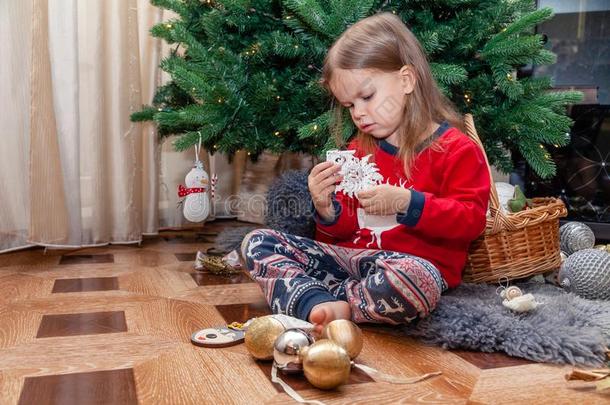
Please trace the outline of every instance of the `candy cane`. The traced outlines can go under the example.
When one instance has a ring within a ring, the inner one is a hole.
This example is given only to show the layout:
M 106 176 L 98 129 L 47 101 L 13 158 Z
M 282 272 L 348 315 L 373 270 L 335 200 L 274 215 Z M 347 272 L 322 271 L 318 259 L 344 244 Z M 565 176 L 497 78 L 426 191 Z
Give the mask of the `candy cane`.
M 212 199 L 214 198 L 216 185 L 217 181 L 217 175 L 215 172 L 212 176 L 211 183 L 211 195 Z

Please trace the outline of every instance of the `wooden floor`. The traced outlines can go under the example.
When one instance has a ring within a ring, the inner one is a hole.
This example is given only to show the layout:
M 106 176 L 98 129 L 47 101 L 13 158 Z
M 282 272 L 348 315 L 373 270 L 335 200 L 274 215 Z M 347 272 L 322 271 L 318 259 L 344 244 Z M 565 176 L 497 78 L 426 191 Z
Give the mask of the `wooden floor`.
M 190 335 L 197 330 L 270 313 L 258 286 L 245 276 L 224 277 L 198 273 L 193 270 L 194 252 L 213 246 L 214 235 L 224 227 L 241 224 L 226 220 L 207 223 L 201 235 L 193 232 L 169 233 L 145 241 L 141 246 L 114 246 L 65 252 L 36 249 L 0 255 L 0 404 L 163 404 L 290 403 L 290 398 L 270 381 L 270 364 L 254 362 L 243 345 L 220 349 L 201 348 L 190 344 Z M 375 382 L 365 374 L 354 371 L 348 384 L 332 392 L 317 391 L 300 376 L 285 379 L 305 397 L 330 403 L 494 403 L 577 404 L 610 403 L 610 396 L 595 393 L 591 387 L 565 382 L 564 376 L 571 368 L 532 363 L 498 354 L 451 352 L 435 347 L 428 347 L 401 336 L 390 327 L 366 327 L 364 348 L 357 361 L 394 375 L 409 376 L 440 370 L 442 375 L 414 385 L 396 385 Z

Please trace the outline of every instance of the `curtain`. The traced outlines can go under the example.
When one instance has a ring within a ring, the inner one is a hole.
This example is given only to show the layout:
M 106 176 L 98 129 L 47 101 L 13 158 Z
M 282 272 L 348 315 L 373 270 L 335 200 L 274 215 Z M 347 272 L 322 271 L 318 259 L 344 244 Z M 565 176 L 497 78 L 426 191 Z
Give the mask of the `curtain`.
M 30 113 L 30 73 L 32 50 L 32 31 L 29 23 L 32 13 L 32 0 L 12 1 L 0 1 L 0 74 L 0 226 L 0 251 L 28 246 L 29 211 L 29 151 Z
M 35 245 L 54 247 L 77 247 L 141 241 L 143 235 L 157 233 L 159 229 L 205 225 L 187 223 L 180 210 L 177 188 L 193 165 L 194 151 L 177 152 L 172 149 L 172 138 L 160 143 L 153 123 L 134 124 L 129 121 L 129 115 L 151 101 L 158 86 L 170 79 L 158 67 L 160 60 L 170 51 L 164 42 L 151 37 L 149 30 L 155 24 L 173 17 L 170 13 L 150 5 L 149 0 L 0 0 L 0 189 L 0 253 Z M 264 156 L 256 163 L 249 162 L 244 152 L 238 153 L 231 162 L 222 154 L 211 155 L 206 152 L 202 157 L 206 171 L 219 175 L 210 218 L 229 217 L 260 223 L 264 221 L 265 202 L 263 197 L 271 181 L 285 170 L 309 168 L 317 162 L 306 156 Z
M 178 206 L 177 186 L 193 165 L 194 152 L 174 152 L 170 140 L 160 143 L 153 123 L 135 124 L 130 121 L 129 115 L 151 101 L 157 87 L 168 79 L 158 67 L 160 60 L 169 51 L 165 43 L 150 36 L 149 31 L 153 25 L 171 17 L 168 12 L 151 6 L 148 0 L 1 0 L 0 5 L 0 129 L 2 144 L 0 148 L 0 252 L 36 245 L 63 248 L 140 242 L 143 235 L 157 233 L 160 228 L 174 228 L 188 225 Z M 230 164 L 225 156 L 218 154 L 211 156 L 205 151 L 203 158 L 207 171 L 218 173 L 218 187 L 211 217 L 233 216 L 229 202 L 234 196 L 242 165 Z

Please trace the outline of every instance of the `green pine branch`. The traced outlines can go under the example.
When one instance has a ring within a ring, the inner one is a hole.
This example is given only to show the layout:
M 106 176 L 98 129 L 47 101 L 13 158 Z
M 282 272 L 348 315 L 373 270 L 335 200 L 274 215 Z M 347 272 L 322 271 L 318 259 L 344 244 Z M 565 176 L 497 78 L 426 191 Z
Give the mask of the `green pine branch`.
M 176 17 L 156 25 L 151 30 L 152 35 L 172 44 L 173 52 L 161 62 L 161 68 L 171 76 L 171 82 L 159 88 L 150 105 L 131 116 L 134 121 L 155 120 L 160 136 L 177 135 L 174 147 L 183 151 L 200 141 L 211 151 L 231 154 L 244 148 L 254 160 L 264 151 L 290 151 L 320 154 L 335 146 L 335 132 L 344 142 L 354 134 L 355 129 L 348 115 L 336 117 L 332 113 L 330 96 L 318 83 L 324 58 L 328 48 L 346 28 L 365 17 L 381 11 L 393 12 L 405 22 L 419 39 L 430 60 L 432 73 L 442 91 L 463 113 L 472 112 L 490 162 L 506 172 L 511 169 L 510 151 L 519 151 L 542 178 L 552 175 L 555 166 L 549 160 L 546 148 L 565 145 L 572 121 L 565 113 L 566 106 L 579 101 L 583 95 L 577 92 L 551 92 L 552 84 L 548 78 L 517 78 L 515 72 L 525 64 L 543 65 L 555 63 L 555 55 L 542 45 L 540 36 L 534 33 L 534 27 L 552 17 L 552 9 L 536 10 L 535 0 L 365 0 L 211 0 L 153 0 L 153 4 L 176 13 Z
M 452 85 L 459 84 L 465 82 L 468 78 L 468 73 L 464 67 L 457 65 L 438 63 L 431 63 L 430 65 L 431 71 L 437 82 L 441 83 L 445 85 Z

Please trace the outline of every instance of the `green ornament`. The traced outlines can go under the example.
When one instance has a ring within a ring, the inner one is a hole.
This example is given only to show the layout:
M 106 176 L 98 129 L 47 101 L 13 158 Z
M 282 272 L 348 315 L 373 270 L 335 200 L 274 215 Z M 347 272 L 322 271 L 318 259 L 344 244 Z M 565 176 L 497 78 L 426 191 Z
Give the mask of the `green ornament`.
M 524 209 L 533 207 L 533 203 L 531 199 L 528 199 L 518 185 L 516 185 L 514 190 L 514 194 L 512 199 L 510 199 L 507 203 L 509 210 L 513 213 L 519 212 L 524 210 Z

